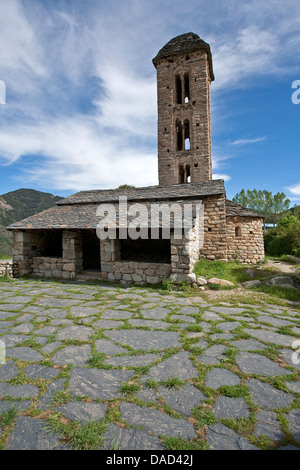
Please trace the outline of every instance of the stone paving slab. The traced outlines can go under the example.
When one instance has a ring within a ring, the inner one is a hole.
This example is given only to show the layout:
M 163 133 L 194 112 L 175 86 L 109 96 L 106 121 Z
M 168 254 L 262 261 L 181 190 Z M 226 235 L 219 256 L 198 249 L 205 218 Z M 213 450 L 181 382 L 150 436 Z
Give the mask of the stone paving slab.
M 98 448 L 114 450 L 167 450 L 165 438 L 180 438 L 188 448 L 190 442 L 206 445 L 210 449 L 254 450 L 260 448 L 264 439 L 268 439 L 270 449 L 300 450 L 300 412 L 299 408 L 300 388 L 299 334 L 300 330 L 300 309 L 267 304 L 238 305 L 210 303 L 200 297 L 184 297 L 176 293 L 166 294 L 128 287 L 97 286 L 74 282 L 57 284 L 35 280 L 14 280 L 8 283 L 0 282 L 0 339 L 5 345 L 5 363 L 0 365 L 0 449 L 72 449 L 71 437 L 49 429 L 48 421 L 52 414 L 71 426 L 75 424 L 80 429 L 94 423 L 107 425 Z M 10 410 L 17 412 L 10 430 L 1 428 L 1 417 Z M 246 433 L 240 434 L 233 423 L 241 418 L 245 424 Z

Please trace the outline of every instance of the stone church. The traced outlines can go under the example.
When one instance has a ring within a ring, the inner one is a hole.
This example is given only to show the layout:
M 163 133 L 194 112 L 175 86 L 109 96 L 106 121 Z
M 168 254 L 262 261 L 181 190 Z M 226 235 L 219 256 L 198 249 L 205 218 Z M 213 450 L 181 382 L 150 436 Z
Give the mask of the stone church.
M 126 282 L 147 283 L 158 283 L 171 275 L 178 280 L 189 279 L 196 262 L 201 258 L 226 261 L 234 259 L 244 263 L 256 263 L 264 258 L 262 216 L 246 209 L 227 199 L 223 180 L 212 180 L 210 86 L 214 78 L 211 47 L 194 33 L 186 33 L 172 39 L 161 49 L 153 60 L 157 75 L 158 139 L 158 174 L 159 184 L 155 186 L 108 190 L 92 190 L 79 192 L 60 201 L 52 208 L 13 224 L 8 229 L 14 232 L 13 256 L 14 270 L 20 276 L 25 275 L 66 279 L 93 277 Z M 121 197 L 125 198 L 129 208 L 137 204 L 145 207 L 175 204 L 180 207 L 193 205 L 193 216 L 191 222 L 185 230 L 182 237 L 175 237 L 175 227 L 171 212 L 167 216 L 170 228 L 168 237 L 162 236 L 162 226 L 166 216 L 160 216 L 155 226 L 156 236 L 139 237 L 121 236 L 121 223 L 118 205 Z M 97 230 L 99 209 L 108 204 L 114 207 L 117 215 L 113 223 L 115 237 L 99 238 Z

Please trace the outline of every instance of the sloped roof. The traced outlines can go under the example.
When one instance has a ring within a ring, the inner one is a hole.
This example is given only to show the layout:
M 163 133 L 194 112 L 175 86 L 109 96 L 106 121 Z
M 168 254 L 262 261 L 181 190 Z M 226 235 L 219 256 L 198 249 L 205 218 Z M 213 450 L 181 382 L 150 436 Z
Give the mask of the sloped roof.
M 192 32 L 188 32 L 178 36 L 172 39 L 160 50 L 156 56 L 152 61 L 155 67 L 160 60 L 170 58 L 179 55 L 187 54 L 199 50 L 204 50 L 207 52 L 209 61 L 211 79 L 213 82 L 214 78 L 210 45 L 203 40 L 196 34 Z
M 126 196 L 128 201 L 148 200 L 174 199 L 221 194 L 225 194 L 224 181 L 222 180 L 210 180 L 205 182 L 169 185 L 160 185 L 145 187 L 140 187 L 124 189 L 102 190 L 96 190 L 82 191 L 68 197 L 57 202 L 58 205 L 83 204 L 111 202 L 118 201 L 120 196 Z
M 180 203 L 187 199 L 196 200 L 206 196 L 212 195 L 225 194 L 224 180 L 212 180 L 201 183 L 194 183 L 165 186 L 155 186 L 143 188 L 137 188 L 110 190 L 100 190 L 84 191 L 77 193 L 58 202 L 56 206 L 15 223 L 11 224 L 7 229 L 12 230 L 56 229 L 95 229 L 99 221 L 99 216 L 95 213 L 100 204 L 112 204 L 117 208 L 120 196 L 127 196 L 128 206 L 130 203 L 143 202 L 148 209 L 151 204 L 157 201 L 170 201 Z
M 249 217 L 264 218 L 264 216 L 242 206 L 228 199 L 226 199 L 226 216 L 229 217 L 234 217 L 238 216 L 243 217 Z

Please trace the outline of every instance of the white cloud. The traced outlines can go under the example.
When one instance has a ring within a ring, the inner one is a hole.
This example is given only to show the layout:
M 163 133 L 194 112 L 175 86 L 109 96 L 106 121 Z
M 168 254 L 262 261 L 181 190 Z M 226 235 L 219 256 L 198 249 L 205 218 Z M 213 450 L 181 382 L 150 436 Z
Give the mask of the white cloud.
M 246 145 L 259 142 L 264 141 L 267 139 L 267 136 L 263 136 L 265 137 L 250 138 L 246 139 L 239 139 L 229 143 L 231 144 L 229 145 Z
M 295 196 L 299 196 L 298 200 L 300 197 L 300 183 L 289 187 L 287 187 L 288 191 L 289 191 Z
M 166 41 L 183 32 L 194 31 L 211 44 L 216 78 L 212 92 L 245 86 L 253 76 L 281 74 L 286 71 L 287 60 L 300 42 L 298 0 L 241 2 L 236 0 L 220 4 L 219 0 L 203 1 L 200 9 L 197 1 L 188 5 L 176 0 L 162 2 L 157 0 L 149 2 L 138 0 L 100 2 L 90 5 L 80 0 L 63 9 L 64 2 L 51 3 L 31 1 L 0 0 L 1 15 L 0 20 L 1 79 L 5 80 L 7 87 L 6 119 L 0 113 L 0 158 L 3 164 L 16 166 L 27 183 L 46 188 L 73 190 L 113 187 L 125 183 L 141 186 L 157 183 L 156 76 L 151 60 Z M 215 153 L 213 159 L 214 178 L 230 179 L 228 168 L 224 169 L 224 162 L 233 156 L 220 156 Z M 235 140 L 231 145 L 244 145 L 265 140 L 265 137 Z M 86 88 L 94 76 L 100 85 L 93 95 L 86 93 Z M 81 103 L 92 106 L 92 112 L 82 112 Z M 28 155 L 36 156 L 34 165 L 29 165 Z M 290 62 L 289 71 L 297 66 Z

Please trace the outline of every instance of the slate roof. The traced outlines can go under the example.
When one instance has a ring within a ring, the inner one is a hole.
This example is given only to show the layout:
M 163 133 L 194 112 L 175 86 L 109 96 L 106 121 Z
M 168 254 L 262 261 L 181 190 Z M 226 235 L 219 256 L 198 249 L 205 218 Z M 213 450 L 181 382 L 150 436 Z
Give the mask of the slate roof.
M 149 200 L 175 199 L 222 194 L 225 194 L 224 181 L 222 180 L 210 180 L 205 182 L 170 185 L 161 185 L 123 189 L 105 190 L 96 190 L 82 191 L 68 197 L 57 202 L 58 205 L 82 204 L 95 203 L 106 203 L 118 201 L 120 196 L 126 196 L 128 201 Z
M 187 199 L 194 200 L 200 199 L 203 197 L 212 195 L 225 194 L 224 180 L 212 180 L 206 182 L 164 186 L 154 186 L 142 188 L 136 188 L 113 190 L 101 190 L 83 191 L 61 200 L 57 202 L 56 206 L 15 223 L 11 224 L 7 229 L 12 230 L 57 229 L 95 229 L 100 219 L 96 212 L 100 204 L 108 203 L 113 204 L 118 207 L 120 196 L 126 196 L 128 204 L 132 203 L 143 202 L 148 209 L 151 203 L 168 201 L 175 202 L 182 202 Z M 170 223 L 172 227 L 172 219 Z
M 264 218 L 264 216 L 246 208 L 230 200 L 226 199 L 226 216 L 229 217 L 234 217 L 238 216 L 243 217 L 255 217 Z
M 196 34 L 192 32 L 188 32 L 178 36 L 172 39 L 160 50 L 156 56 L 152 61 L 155 67 L 160 60 L 170 58 L 178 55 L 187 54 L 199 50 L 205 50 L 208 55 L 211 79 L 213 81 L 214 79 L 211 50 L 209 44 L 203 40 Z

